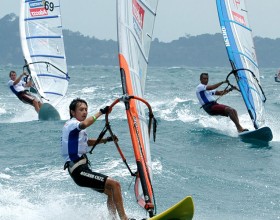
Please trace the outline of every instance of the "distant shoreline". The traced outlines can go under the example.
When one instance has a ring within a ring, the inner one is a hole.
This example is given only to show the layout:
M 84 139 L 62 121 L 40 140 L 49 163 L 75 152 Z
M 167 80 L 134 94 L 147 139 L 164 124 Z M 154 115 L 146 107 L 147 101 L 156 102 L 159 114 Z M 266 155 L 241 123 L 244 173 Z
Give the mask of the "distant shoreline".
M 151 44 L 149 66 L 159 66 L 168 67 L 172 66 L 209 67 L 226 67 L 230 65 L 227 56 L 223 40 L 222 34 L 218 33 L 214 34 L 205 34 L 194 36 L 189 36 L 181 37 L 168 43 L 159 41 L 156 37 Z M 63 31 L 68 66 L 83 65 L 87 66 L 96 65 L 103 65 L 118 66 L 118 49 L 117 42 L 112 40 L 100 40 L 94 37 L 83 36 L 80 32 L 75 32 L 65 29 Z M 14 14 L 9 14 L 0 19 L 0 64 L 4 65 L 8 64 L 23 65 L 23 60 L 19 36 L 19 18 Z M 280 38 L 273 39 L 258 37 L 254 37 L 254 41 L 256 50 L 259 67 L 280 68 Z

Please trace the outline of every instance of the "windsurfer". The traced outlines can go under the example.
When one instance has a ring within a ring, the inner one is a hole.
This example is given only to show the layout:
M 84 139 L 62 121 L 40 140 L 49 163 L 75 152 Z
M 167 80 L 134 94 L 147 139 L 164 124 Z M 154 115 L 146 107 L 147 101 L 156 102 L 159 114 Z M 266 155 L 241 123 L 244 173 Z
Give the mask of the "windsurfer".
M 87 135 L 86 128 L 93 124 L 100 116 L 109 112 L 109 107 L 107 106 L 92 116 L 88 117 L 88 106 L 85 100 L 77 98 L 72 101 L 69 107 L 70 119 L 65 124 L 62 131 L 61 150 L 62 155 L 66 162 L 64 168 L 64 169 L 68 168 L 68 172 L 76 184 L 82 187 L 88 187 L 98 192 L 106 194 L 108 196 L 107 201 L 107 206 L 110 214 L 115 220 L 117 211 L 121 220 L 128 220 L 124 209 L 120 183 L 117 181 L 107 176 L 100 173 L 94 172 L 90 169 L 88 159 L 86 155 L 90 150 L 90 146 L 94 145 L 97 139 L 88 139 Z M 107 143 L 107 141 L 112 141 L 112 137 L 101 139 L 99 143 Z M 118 140 L 114 137 L 116 142 Z
M 239 133 L 247 130 L 249 129 L 245 129 L 240 125 L 238 115 L 236 110 L 235 109 L 225 105 L 217 103 L 215 97 L 214 99 L 213 95 L 217 95 L 221 96 L 226 94 L 233 90 L 232 89 L 232 88 L 225 90 L 221 91 L 217 91 L 216 88 L 217 88 L 228 81 L 223 81 L 215 84 L 213 85 L 208 85 L 208 79 L 209 81 L 208 73 L 201 73 L 200 77 L 200 81 L 201 83 L 197 86 L 196 90 L 196 94 L 199 101 L 205 111 L 210 115 L 219 115 L 228 117 L 229 116 L 230 118 L 234 123 Z
M 27 92 L 27 91 L 28 90 L 24 89 L 32 86 L 32 82 L 31 80 L 26 82 L 22 80 L 23 75 L 24 76 L 28 76 L 27 75 L 24 71 L 17 79 L 17 75 L 16 72 L 12 70 L 9 74 L 10 79 L 8 83 L 8 85 L 12 92 L 23 102 L 34 106 L 36 112 L 39 112 L 41 106 L 41 102 L 34 96 Z
M 280 68 L 278 72 L 278 73 L 275 74 L 275 77 L 279 79 L 280 79 Z

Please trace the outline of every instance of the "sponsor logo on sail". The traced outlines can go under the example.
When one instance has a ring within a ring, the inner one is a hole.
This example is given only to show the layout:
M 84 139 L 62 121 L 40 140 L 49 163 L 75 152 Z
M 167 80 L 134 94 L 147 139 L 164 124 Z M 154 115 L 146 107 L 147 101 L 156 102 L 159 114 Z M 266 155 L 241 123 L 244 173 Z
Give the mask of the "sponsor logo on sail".
M 29 7 L 32 8 L 44 7 L 43 2 L 42 0 L 38 1 L 34 1 L 29 3 Z
M 143 24 L 145 11 L 144 10 L 141 6 L 141 5 L 138 4 L 137 0 L 133 0 L 132 5 L 133 21 L 133 25 L 136 35 L 137 36 L 139 41 L 142 43 L 142 42 L 143 36 L 142 38 L 143 32 Z
M 223 37 L 224 38 L 225 46 L 228 47 L 230 46 L 230 44 L 227 33 L 226 29 L 223 25 L 221 28 Z
M 240 4 L 240 0 L 233 0 L 235 7 L 236 5 L 237 9 Z
M 144 9 L 138 4 L 137 0 L 133 0 L 132 9 L 134 17 L 137 22 L 142 29 L 143 27 L 144 13 L 145 13 Z
M 33 17 L 46 16 L 48 15 L 48 11 L 43 7 L 39 8 L 31 8 L 30 11 L 30 15 Z
M 240 14 L 233 11 L 232 10 L 232 14 L 235 21 L 245 26 L 246 26 L 246 24 L 244 16 L 243 16 Z

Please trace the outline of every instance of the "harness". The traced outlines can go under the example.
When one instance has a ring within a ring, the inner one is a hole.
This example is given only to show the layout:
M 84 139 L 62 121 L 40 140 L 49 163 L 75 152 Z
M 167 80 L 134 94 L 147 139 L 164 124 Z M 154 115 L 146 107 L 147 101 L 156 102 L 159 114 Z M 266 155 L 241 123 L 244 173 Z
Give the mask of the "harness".
M 72 173 L 75 169 L 81 165 L 87 164 L 91 164 L 90 163 L 86 154 L 83 154 L 78 160 L 72 161 L 67 161 L 64 165 L 64 170 L 66 170 L 68 168 L 69 173 Z

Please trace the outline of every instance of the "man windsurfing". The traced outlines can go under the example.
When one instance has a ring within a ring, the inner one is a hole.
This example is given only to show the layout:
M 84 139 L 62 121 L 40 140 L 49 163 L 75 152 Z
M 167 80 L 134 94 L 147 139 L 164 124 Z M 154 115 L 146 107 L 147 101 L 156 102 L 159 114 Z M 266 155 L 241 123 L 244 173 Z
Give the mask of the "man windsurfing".
M 210 115 L 217 115 L 229 117 L 234 123 L 239 133 L 244 131 L 248 131 L 248 129 L 245 129 L 240 125 L 237 111 L 233 108 L 226 105 L 221 104 L 217 103 L 217 102 L 213 95 L 217 95 L 221 96 L 226 94 L 233 90 L 232 89 L 232 88 L 221 91 L 215 90 L 224 83 L 228 83 L 228 81 L 224 81 L 217 83 L 213 85 L 208 85 L 208 79 L 209 81 L 208 73 L 201 73 L 200 77 L 200 81 L 201 83 L 197 86 L 196 90 L 196 94 L 199 101 L 202 106 L 203 109 Z

